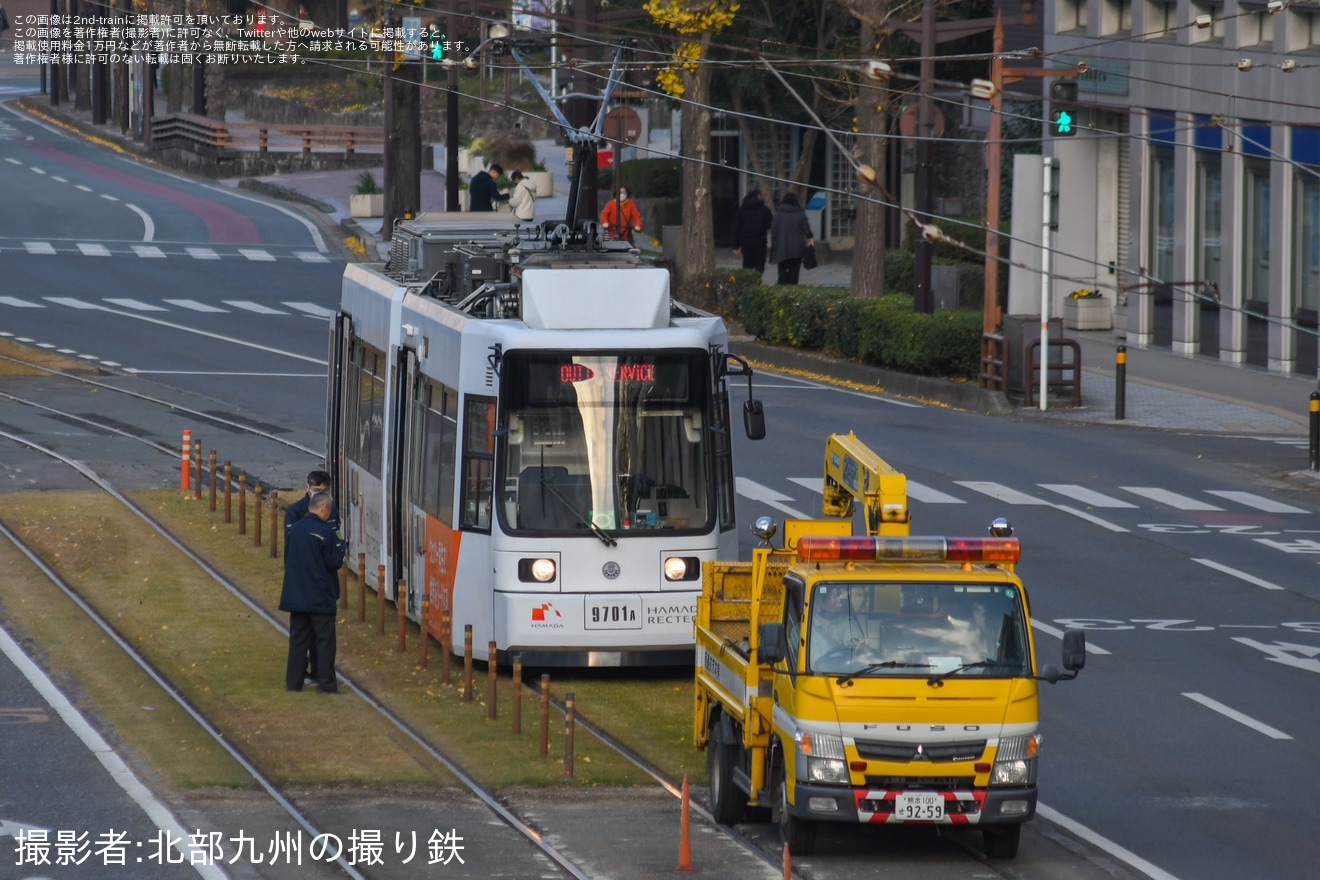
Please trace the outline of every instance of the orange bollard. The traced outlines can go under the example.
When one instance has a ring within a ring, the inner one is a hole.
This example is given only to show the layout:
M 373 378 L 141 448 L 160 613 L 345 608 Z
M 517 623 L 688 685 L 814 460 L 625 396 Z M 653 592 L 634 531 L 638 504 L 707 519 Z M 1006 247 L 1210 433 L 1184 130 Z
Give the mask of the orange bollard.
M 788 844 L 786 841 L 783 845 L 783 876 L 784 880 L 792 880 L 791 852 Z
M 682 788 L 679 854 L 679 863 L 675 870 L 676 873 L 690 873 L 694 871 L 691 854 L 690 831 L 690 805 L 688 777 L 685 775 Z
M 180 481 L 180 489 L 185 492 L 191 488 L 192 437 L 191 430 L 185 429 L 182 434 L 181 470 Z

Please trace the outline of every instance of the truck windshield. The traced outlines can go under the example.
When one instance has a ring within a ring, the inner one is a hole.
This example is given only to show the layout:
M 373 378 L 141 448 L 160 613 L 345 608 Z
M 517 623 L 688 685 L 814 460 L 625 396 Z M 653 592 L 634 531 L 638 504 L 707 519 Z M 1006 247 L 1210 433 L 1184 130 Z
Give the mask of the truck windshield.
M 657 534 L 656 529 L 711 531 L 715 522 L 711 503 L 710 432 L 710 378 L 706 353 L 689 351 L 560 353 L 514 351 L 505 356 L 503 381 L 505 419 L 503 521 L 511 533 L 644 533 Z
M 936 675 L 1005 677 L 1030 674 L 1027 636 L 1020 590 L 1012 585 L 868 583 L 820 583 L 814 588 L 808 609 L 810 672 L 823 675 L 930 676 Z

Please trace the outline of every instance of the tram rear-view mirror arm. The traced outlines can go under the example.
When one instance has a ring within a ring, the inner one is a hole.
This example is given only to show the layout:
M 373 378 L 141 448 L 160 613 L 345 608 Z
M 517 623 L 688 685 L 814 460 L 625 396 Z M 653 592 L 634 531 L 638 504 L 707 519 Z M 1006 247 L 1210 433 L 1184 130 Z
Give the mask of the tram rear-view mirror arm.
M 744 402 L 743 410 L 745 433 L 750 440 L 763 440 L 766 435 L 764 412 L 762 403 L 755 399 L 752 383 L 753 370 L 745 359 L 730 353 L 724 353 L 721 362 L 721 377 L 746 375 L 748 385 L 748 400 Z

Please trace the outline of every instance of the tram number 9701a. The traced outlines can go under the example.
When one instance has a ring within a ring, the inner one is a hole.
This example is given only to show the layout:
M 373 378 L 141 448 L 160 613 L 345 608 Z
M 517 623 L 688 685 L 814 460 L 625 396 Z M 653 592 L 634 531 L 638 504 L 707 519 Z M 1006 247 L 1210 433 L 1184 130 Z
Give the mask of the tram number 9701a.
M 591 599 L 587 601 L 585 624 L 587 629 L 640 629 L 640 603 L 637 597 L 624 597 L 612 596 L 607 598 Z

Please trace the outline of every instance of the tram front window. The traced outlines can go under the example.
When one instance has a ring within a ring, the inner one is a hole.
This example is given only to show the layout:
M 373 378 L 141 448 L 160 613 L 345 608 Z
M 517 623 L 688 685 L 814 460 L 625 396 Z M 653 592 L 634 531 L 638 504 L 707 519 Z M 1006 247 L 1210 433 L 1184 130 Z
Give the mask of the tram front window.
M 707 431 L 710 401 L 707 359 L 703 352 L 557 354 L 512 352 L 506 356 L 502 372 L 504 425 L 502 519 L 507 530 L 515 532 L 610 532 L 669 529 L 708 531 L 714 524 Z

